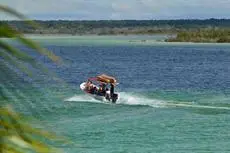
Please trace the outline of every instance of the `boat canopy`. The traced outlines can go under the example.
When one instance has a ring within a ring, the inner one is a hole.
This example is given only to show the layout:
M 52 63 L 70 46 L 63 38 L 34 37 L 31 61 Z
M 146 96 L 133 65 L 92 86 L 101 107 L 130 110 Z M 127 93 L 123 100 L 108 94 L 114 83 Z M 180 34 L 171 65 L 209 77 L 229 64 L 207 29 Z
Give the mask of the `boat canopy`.
M 95 78 L 97 78 L 97 82 L 98 81 L 106 83 L 110 83 L 115 84 L 117 83 L 117 81 L 114 77 L 106 75 L 107 74 L 101 74 L 103 75 L 99 75 Z

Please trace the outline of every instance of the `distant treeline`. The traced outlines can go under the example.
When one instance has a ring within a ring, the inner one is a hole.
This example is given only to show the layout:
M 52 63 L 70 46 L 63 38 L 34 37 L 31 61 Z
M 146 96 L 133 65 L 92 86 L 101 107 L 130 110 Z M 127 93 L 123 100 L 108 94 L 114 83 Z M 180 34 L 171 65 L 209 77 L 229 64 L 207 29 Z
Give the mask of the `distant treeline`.
M 26 24 L 22 21 L 0 21 L 0 27 L 4 24 L 9 24 L 17 30 L 26 34 L 60 34 L 83 35 L 87 35 L 91 34 L 98 35 L 114 35 L 145 34 L 149 34 L 147 35 L 156 34 L 178 34 L 176 38 L 166 40 L 169 41 L 193 41 L 197 42 L 202 41 L 210 41 L 208 42 L 216 41 L 229 40 L 230 23 L 230 19 L 207 19 L 205 20 L 111 20 L 79 21 L 59 20 L 45 21 L 35 20 L 40 26 L 36 29 Z
M 100 35 L 129 34 L 144 34 L 167 33 L 177 33 L 183 31 L 193 31 L 197 29 L 204 28 L 216 27 L 221 28 L 230 28 L 230 19 L 209 19 L 205 20 L 110 20 L 88 21 L 74 21 L 62 20 L 46 21 L 34 20 L 41 26 L 37 30 L 27 25 L 22 21 L 0 21 L 0 25 L 3 23 L 8 23 L 16 29 L 24 33 L 31 34 L 69 34 L 73 35 L 94 34 Z

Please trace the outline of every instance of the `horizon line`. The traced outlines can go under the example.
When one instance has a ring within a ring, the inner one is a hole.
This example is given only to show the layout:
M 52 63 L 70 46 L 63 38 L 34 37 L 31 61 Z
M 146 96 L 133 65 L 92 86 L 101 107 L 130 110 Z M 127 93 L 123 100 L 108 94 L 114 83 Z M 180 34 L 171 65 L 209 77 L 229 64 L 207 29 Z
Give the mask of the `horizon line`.
M 197 20 L 201 21 L 210 20 L 230 20 L 230 18 L 208 18 L 204 19 L 194 18 L 187 19 L 185 18 L 182 18 L 178 19 L 142 19 L 144 20 L 138 19 L 97 19 L 99 20 L 94 19 L 90 20 L 91 19 L 83 19 L 85 20 L 78 19 L 80 20 L 76 19 L 27 19 L 30 21 L 172 21 L 187 20 Z M 9 19 L 7 19 L 9 20 L 5 19 L 7 20 L 0 20 L 1 21 L 26 21 L 28 20 L 12 19 L 13 20 Z

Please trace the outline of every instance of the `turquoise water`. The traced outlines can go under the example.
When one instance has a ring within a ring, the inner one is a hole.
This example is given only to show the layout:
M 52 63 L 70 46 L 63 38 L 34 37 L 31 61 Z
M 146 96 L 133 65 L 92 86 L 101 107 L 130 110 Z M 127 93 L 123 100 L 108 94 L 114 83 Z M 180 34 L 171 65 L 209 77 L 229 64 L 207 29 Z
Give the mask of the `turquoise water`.
M 183 152 L 230 152 L 230 123 L 230 54 L 230 44 L 203 44 L 181 43 L 167 43 L 159 42 L 164 36 L 151 37 L 143 36 L 99 36 L 69 37 L 41 37 L 33 38 L 61 57 L 64 62 L 63 66 L 54 64 L 45 58 L 20 45 L 18 47 L 29 53 L 55 73 L 64 82 L 55 82 L 42 74 L 37 73 L 33 81 L 33 86 L 16 77 L 13 81 L 7 81 L 7 73 L 2 74 L 1 80 L 3 89 L 14 91 L 16 95 L 7 95 L 14 100 L 15 109 L 39 120 L 39 124 L 34 123 L 35 126 L 42 126 L 61 135 L 68 137 L 74 145 L 56 145 L 68 153 L 80 152 L 85 153 L 109 153 L 135 153 L 170 152 L 174 153 Z M 120 98 L 116 104 L 103 103 L 92 99 L 79 90 L 79 84 L 89 77 L 101 74 L 105 73 L 116 76 L 120 83 L 115 90 L 120 93 Z

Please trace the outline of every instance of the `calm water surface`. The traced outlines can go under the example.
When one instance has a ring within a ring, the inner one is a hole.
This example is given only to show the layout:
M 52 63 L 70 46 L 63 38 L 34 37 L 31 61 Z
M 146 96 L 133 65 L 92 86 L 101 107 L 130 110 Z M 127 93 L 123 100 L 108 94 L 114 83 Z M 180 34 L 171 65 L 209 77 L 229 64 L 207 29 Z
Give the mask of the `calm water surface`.
M 158 42 L 162 37 L 133 36 L 105 37 L 89 37 L 45 38 L 35 39 L 63 59 L 63 65 L 57 65 L 19 45 L 19 47 L 30 53 L 55 73 L 65 84 L 54 83 L 38 73 L 34 82 L 36 89 L 23 86 L 21 90 L 16 93 L 26 100 L 14 104 L 17 109 L 40 120 L 44 126 L 62 135 L 69 137 L 75 145 L 57 145 L 67 153 L 73 153 L 77 152 L 88 153 L 138 153 L 169 152 L 173 153 L 184 152 L 230 152 L 230 63 L 230 44 L 211 44 L 167 43 Z M 120 94 L 120 98 L 117 104 L 108 104 L 99 102 L 88 97 L 79 90 L 79 84 L 89 77 L 105 73 L 116 76 L 120 83 L 116 89 Z M 15 88 L 12 82 L 8 84 Z

